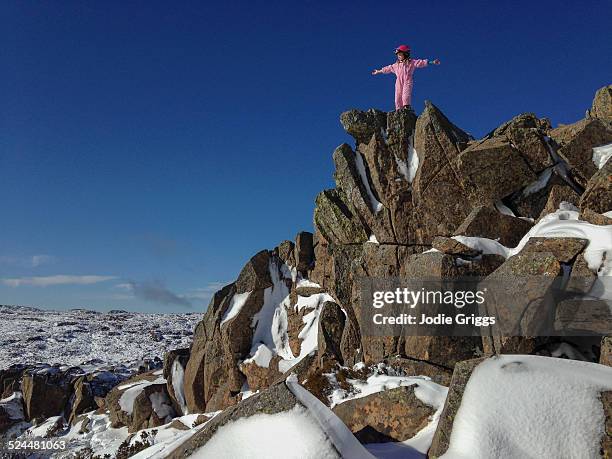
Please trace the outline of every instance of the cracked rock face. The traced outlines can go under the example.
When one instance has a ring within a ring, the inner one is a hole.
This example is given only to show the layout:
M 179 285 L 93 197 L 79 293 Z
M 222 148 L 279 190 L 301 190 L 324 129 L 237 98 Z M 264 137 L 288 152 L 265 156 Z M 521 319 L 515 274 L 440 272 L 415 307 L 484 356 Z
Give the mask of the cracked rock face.
M 558 146 L 558 154 L 567 164 L 569 169 L 577 183 L 584 188 L 589 180 L 597 171 L 595 165 L 592 160 L 592 148 L 598 146 L 604 145 L 612 143 L 612 128 L 609 123 L 596 118 L 594 119 L 585 119 L 572 124 L 559 127 L 550 131 L 550 137 L 555 141 Z
M 602 213 L 608 212 L 611 208 L 612 196 L 612 161 L 608 160 L 604 166 L 592 176 L 587 183 L 586 188 L 580 199 L 579 205 L 581 209 L 590 209 L 595 212 Z
M 477 141 L 451 122 L 438 107 L 428 102 L 419 117 L 409 108 L 391 112 L 352 110 L 341 115 L 341 125 L 355 140 L 355 145 L 341 144 L 333 153 L 335 187 L 317 195 L 314 212 L 314 233 L 300 233 L 294 241 L 283 241 L 276 249 L 259 252 L 247 263 L 236 281 L 217 292 L 196 332 L 184 370 L 185 400 L 190 411 L 211 411 L 239 403 L 245 388 L 263 390 L 290 370 L 279 366 L 284 352 L 299 353 L 303 342 L 302 328 L 311 311 L 298 309 L 305 299 L 327 294 L 316 309 L 316 349 L 293 367 L 302 378 L 315 381 L 333 365 L 375 364 L 392 358 L 427 368 L 430 375 L 445 381 L 457 362 L 501 351 L 529 353 L 547 343 L 545 339 L 505 337 L 365 337 L 361 322 L 361 277 L 447 277 L 476 276 L 496 278 L 513 275 L 544 275 L 554 279 L 564 269 L 570 273 L 567 287 L 581 292 L 591 284 L 596 274 L 589 269 L 583 255 L 585 241 L 561 239 L 531 241 L 522 252 L 509 258 L 476 250 L 452 237 L 456 236 L 488 238 L 514 248 L 538 219 L 564 205 L 579 205 L 583 218 L 595 224 L 609 224 L 605 214 L 612 206 L 610 161 L 598 171 L 591 158 L 591 148 L 610 140 L 605 104 L 607 89 L 597 95 L 588 119 L 552 130 L 550 122 L 529 113 L 519 114 Z M 263 304 L 275 284 L 273 271 L 283 280 L 288 298 L 286 306 L 275 311 L 286 330 L 286 341 L 269 355 L 253 357 L 255 330 Z M 251 292 L 237 315 L 228 322 L 223 322 L 235 296 Z M 526 309 L 522 326 L 530 331 L 540 315 L 536 302 Z M 525 285 L 526 297 L 534 296 Z

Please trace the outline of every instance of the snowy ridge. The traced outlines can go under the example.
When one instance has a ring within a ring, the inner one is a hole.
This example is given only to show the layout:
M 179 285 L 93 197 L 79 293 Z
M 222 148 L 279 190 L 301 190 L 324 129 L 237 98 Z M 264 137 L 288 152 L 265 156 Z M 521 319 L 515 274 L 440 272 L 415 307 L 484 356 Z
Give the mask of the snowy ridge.
M 189 347 L 195 327 L 202 317 L 202 313 L 164 314 L 151 314 L 120 311 L 103 313 L 81 309 L 75 310 L 57 311 L 15 306 L 0 306 L 0 369 L 19 363 L 57 363 L 69 366 L 78 366 L 87 372 L 106 368 L 128 374 L 137 369 L 144 360 L 161 359 L 167 350 Z

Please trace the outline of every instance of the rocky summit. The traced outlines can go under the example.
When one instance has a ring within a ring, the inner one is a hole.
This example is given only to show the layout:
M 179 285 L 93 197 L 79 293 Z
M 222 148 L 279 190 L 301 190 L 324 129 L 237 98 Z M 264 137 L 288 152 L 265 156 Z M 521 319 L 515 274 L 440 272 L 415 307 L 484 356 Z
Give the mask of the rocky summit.
M 393 112 L 349 110 L 339 120 L 355 143 L 339 145 L 333 153 L 335 187 L 317 194 L 314 210 L 314 229 L 253 255 L 234 281 L 216 292 L 195 328 L 191 345 L 164 353 L 163 368 L 145 368 L 114 379 L 112 372 L 81 371 L 59 366 L 14 365 L 0 370 L 0 432 L 4 440 L 40 437 L 63 440 L 77 457 L 236 457 L 241 437 L 254 432 L 261 445 L 275 440 L 274 428 L 292 426 L 317 445 L 316 455 L 292 451 L 293 457 L 437 457 L 476 451 L 473 457 L 487 457 L 487 448 L 496 448 L 505 457 L 525 457 L 521 448 L 536 429 L 534 451 L 549 451 L 544 457 L 612 457 L 612 391 L 611 344 L 605 326 L 593 329 L 579 303 L 567 298 L 548 314 L 542 314 L 543 290 L 560 278 L 566 293 L 589 292 L 594 283 L 612 274 L 612 85 L 598 90 L 584 119 L 560 127 L 531 113 L 521 113 L 477 140 L 457 126 L 431 101 L 418 116 L 409 107 Z M 361 310 L 361 278 L 458 278 L 468 275 L 494 279 L 531 276 L 545 280 L 534 287 L 528 281 L 515 287 L 527 300 L 521 314 L 522 336 L 372 336 L 365 332 Z M 583 455 L 557 453 L 554 445 L 567 435 L 576 436 Z M 603 307 L 593 304 L 605 325 L 610 313 Z M 576 330 L 575 336 L 555 336 L 560 327 Z M 549 419 L 565 418 L 552 428 Z M 256 444 L 241 446 L 257 450 Z

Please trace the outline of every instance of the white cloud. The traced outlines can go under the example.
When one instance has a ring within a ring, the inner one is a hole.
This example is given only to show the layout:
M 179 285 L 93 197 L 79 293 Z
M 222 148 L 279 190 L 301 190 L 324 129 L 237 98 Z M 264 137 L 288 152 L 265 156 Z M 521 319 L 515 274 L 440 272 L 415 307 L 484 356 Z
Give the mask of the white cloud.
M 116 284 L 113 288 L 120 289 L 120 290 L 133 291 L 133 285 L 130 283 L 118 283 L 120 284 Z
M 66 285 L 70 284 L 79 285 L 84 285 L 93 284 L 110 280 L 116 279 L 116 276 L 84 275 L 55 275 L 51 276 L 37 276 L 29 277 L 7 278 L 0 279 L 0 282 L 4 285 L 11 287 L 29 286 L 42 287 L 57 285 Z
M 23 267 L 32 268 L 38 267 L 45 264 L 53 263 L 57 260 L 54 256 L 43 254 L 38 254 L 30 256 L 0 256 L 0 264 L 5 264 Z
M 43 264 L 52 263 L 56 261 L 55 257 L 48 255 L 40 254 L 42 255 L 33 255 L 31 258 L 31 263 L 32 267 L 37 267 Z

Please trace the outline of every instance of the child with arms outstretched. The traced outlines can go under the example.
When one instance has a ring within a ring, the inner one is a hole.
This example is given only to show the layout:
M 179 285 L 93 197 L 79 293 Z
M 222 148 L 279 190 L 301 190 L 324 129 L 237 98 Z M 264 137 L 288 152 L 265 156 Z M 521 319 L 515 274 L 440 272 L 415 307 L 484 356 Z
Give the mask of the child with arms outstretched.
M 403 107 L 411 105 L 411 99 L 413 83 L 413 74 L 415 69 L 426 67 L 428 64 L 439 65 L 440 61 L 437 59 L 433 60 L 421 59 L 412 59 L 410 56 L 410 48 L 406 45 L 400 45 L 394 50 L 397 57 L 396 62 L 381 69 L 377 69 L 372 72 L 372 75 L 392 73 L 396 75 L 395 94 L 395 104 L 397 111 Z

